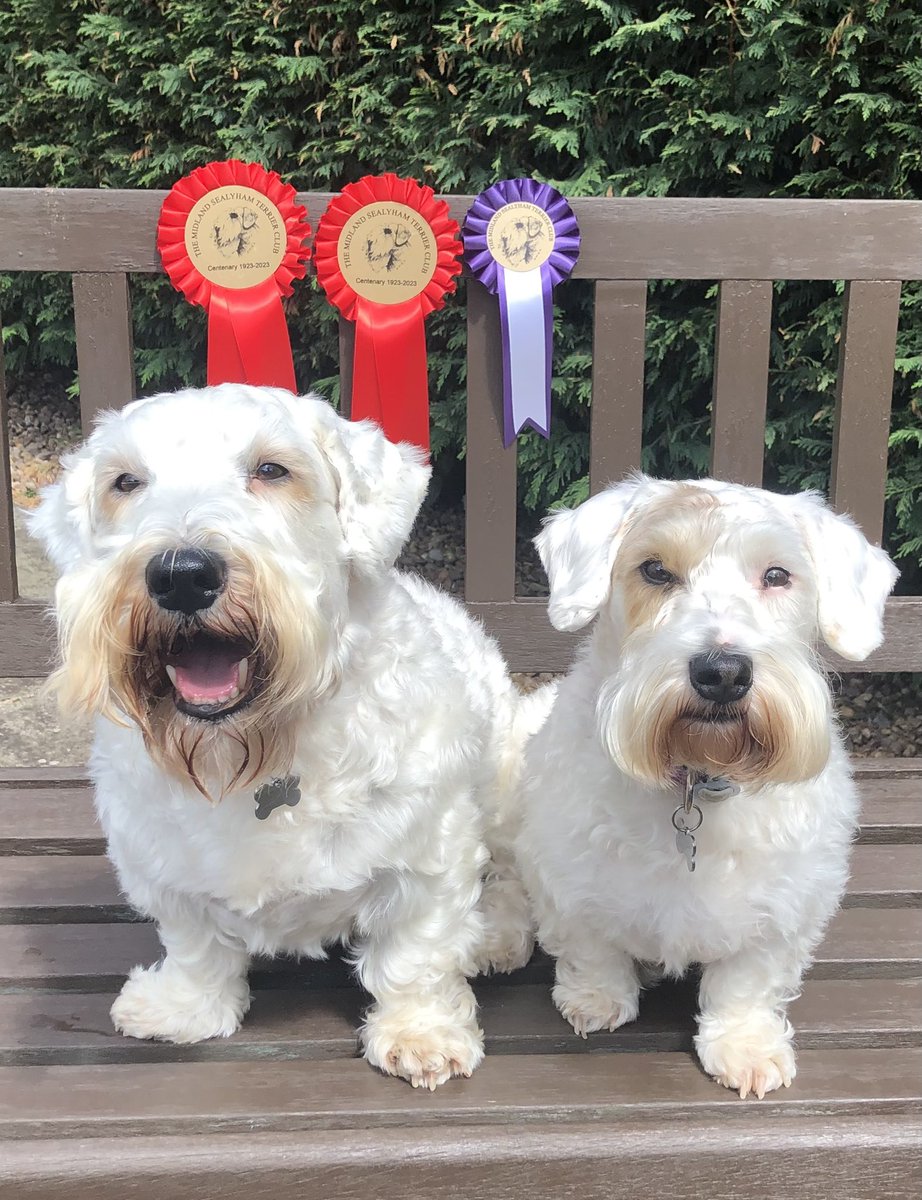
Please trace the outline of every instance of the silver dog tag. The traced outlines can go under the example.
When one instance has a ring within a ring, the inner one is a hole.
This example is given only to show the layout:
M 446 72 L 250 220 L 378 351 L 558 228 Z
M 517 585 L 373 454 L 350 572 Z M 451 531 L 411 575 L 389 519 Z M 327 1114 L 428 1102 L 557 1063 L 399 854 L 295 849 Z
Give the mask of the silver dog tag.
M 284 805 L 295 806 L 299 803 L 301 796 L 299 785 L 300 781 L 299 777 L 291 776 L 284 778 L 277 778 L 259 787 L 255 792 L 256 810 L 255 815 L 260 821 L 268 818 L 275 809 Z
M 696 840 L 693 834 L 687 830 L 681 829 L 676 832 L 675 842 L 677 850 L 684 856 L 689 872 L 694 872 L 696 865 L 695 861 L 697 848 Z
M 700 826 L 702 819 L 702 814 L 697 805 L 692 805 L 690 810 L 687 814 L 682 806 L 676 809 L 672 816 L 672 823 L 675 830 L 675 843 L 677 851 L 685 858 L 687 868 L 689 872 L 694 872 L 696 868 L 697 843 L 694 833 Z

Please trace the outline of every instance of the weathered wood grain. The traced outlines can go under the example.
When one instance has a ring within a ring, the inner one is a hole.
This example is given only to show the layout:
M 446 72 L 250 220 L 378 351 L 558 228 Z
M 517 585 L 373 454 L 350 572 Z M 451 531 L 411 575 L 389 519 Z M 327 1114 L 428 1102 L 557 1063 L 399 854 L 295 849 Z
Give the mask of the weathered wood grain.
M 465 596 L 472 601 L 511 601 L 515 596 L 516 489 L 516 443 L 503 447 L 503 372 L 498 299 L 476 280 L 467 281 L 467 405 L 465 540 Z
M 0 855 L 95 854 L 105 851 L 104 837 L 96 819 L 90 786 L 26 786 L 5 783 L 0 778 Z M 860 776 L 858 786 L 862 800 L 860 841 L 864 843 L 917 843 L 922 841 L 922 780 L 897 776 L 881 779 Z
M 0 995 L 0 1065 L 39 1065 L 290 1060 L 315 1061 L 356 1057 L 358 1050 L 357 1030 L 370 998 L 355 985 L 329 989 L 310 987 L 257 990 L 241 1029 L 232 1036 L 186 1046 L 124 1038 L 114 1031 L 109 1014 L 118 986 L 104 993 L 19 992 Z M 550 983 L 503 986 L 479 978 L 474 985 L 488 1054 L 569 1054 L 692 1051 L 697 991 L 692 981 L 680 985 L 665 983 L 644 995 L 638 1020 L 613 1032 L 604 1031 L 581 1040 L 553 1007 Z M 790 1010 L 800 1050 L 826 1046 L 841 1048 L 922 1047 L 922 980 L 812 980 Z
M 836 508 L 854 517 L 870 541 L 880 543 L 883 521 L 891 406 L 901 286 L 897 281 L 848 282 L 845 289 L 843 326 L 840 342 L 830 490 L 830 499 Z
M 574 277 L 615 280 L 681 278 L 744 280 L 803 279 L 922 279 L 922 202 L 858 200 L 762 200 L 691 198 L 575 198 L 571 203 L 581 228 L 581 250 Z M 161 269 L 155 245 L 156 221 L 165 193 L 161 191 L 9 188 L 0 192 L 0 270 L 153 272 Z M 453 219 L 462 220 L 473 198 L 468 195 L 445 196 Z M 312 214 L 323 213 L 330 193 L 300 193 Z
M 752 486 L 761 486 L 765 445 L 765 428 L 773 290 L 771 280 L 725 281 L 720 284 L 716 331 L 712 409 L 711 458 L 710 472 L 713 477 Z
M 296 1061 L 146 1064 L 143 1070 L 127 1071 L 116 1065 L 0 1067 L 0 1136 L 14 1137 L 202 1133 L 269 1130 L 278 1131 L 443 1124 L 503 1124 L 513 1121 L 616 1121 L 622 1117 L 649 1118 L 652 1129 L 663 1122 L 705 1116 L 730 1122 L 747 1111 L 737 1096 L 706 1078 L 689 1053 L 495 1056 L 486 1060 L 470 1079 L 458 1079 L 430 1094 L 377 1074 L 364 1061 Z M 766 1120 L 788 1113 L 799 1116 L 918 1113 L 922 1097 L 922 1048 L 839 1050 L 803 1050 L 795 1086 L 768 1094 L 758 1107 Z
M 610 483 L 641 467 L 644 390 L 644 363 L 647 286 L 644 281 L 602 281 L 595 284 L 590 452 L 590 491 L 593 495 Z
M 91 432 L 96 414 L 101 410 L 121 408 L 136 396 L 133 354 L 133 337 L 131 307 L 127 276 L 123 273 L 99 273 L 74 274 L 73 286 L 81 417 L 84 434 Z

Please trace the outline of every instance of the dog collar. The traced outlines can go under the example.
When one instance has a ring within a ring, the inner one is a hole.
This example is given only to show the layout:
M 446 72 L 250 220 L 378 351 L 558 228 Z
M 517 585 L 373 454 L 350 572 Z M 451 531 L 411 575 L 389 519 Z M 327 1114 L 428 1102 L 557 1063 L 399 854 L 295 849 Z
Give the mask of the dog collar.
M 697 847 L 695 835 L 703 822 L 703 812 L 698 801 L 716 802 L 730 798 L 740 792 L 739 785 L 721 776 L 709 776 L 701 772 L 682 767 L 678 772 L 677 783 L 681 782 L 684 787 L 683 803 L 674 810 L 670 821 L 676 833 L 675 840 L 677 851 L 684 856 L 689 873 L 695 871 Z
M 284 778 L 276 778 L 256 789 L 254 796 L 256 807 L 255 815 L 258 820 L 266 820 L 276 808 L 286 805 L 295 807 L 301 799 L 300 780 L 299 776 L 289 776 Z

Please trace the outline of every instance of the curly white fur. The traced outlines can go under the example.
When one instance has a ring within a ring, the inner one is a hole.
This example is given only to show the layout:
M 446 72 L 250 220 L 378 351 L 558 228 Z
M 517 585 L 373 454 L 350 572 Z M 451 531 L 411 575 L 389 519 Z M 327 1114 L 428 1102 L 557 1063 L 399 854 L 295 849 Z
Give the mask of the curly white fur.
M 63 574 L 55 597 L 63 645 L 57 683 L 69 705 L 97 713 L 92 765 L 98 811 L 124 892 L 139 911 L 155 919 L 166 954 L 158 965 L 134 969 L 112 1009 L 113 1021 L 125 1035 L 188 1042 L 233 1033 L 250 1004 L 245 972 L 250 954 L 283 952 L 322 958 L 332 943 L 349 945 L 361 982 L 375 999 L 361 1031 L 366 1058 L 384 1071 L 433 1088 L 453 1075 L 469 1075 L 482 1059 L 482 1035 L 467 978 L 495 957 L 506 969 L 527 956 L 531 946 L 514 921 L 487 932 L 479 903 L 483 873 L 521 909 L 508 846 L 509 797 L 515 787 L 524 732 L 515 694 L 497 649 L 456 601 L 392 569 L 427 486 L 428 472 L 413 447 L 390 445 L 374 425 L 346 423 L 319 399 L 235 385 L 148 398 L 103 417 L 87 444 L 67 461 L 63 481 L 47 490 L 31 524 Z M 201 622 L 247 632 L 264 676 L 250 706 L 215 723 L 178 711 L 156 648 L 184 627 L 178 617 L 160 612 L 144 586 L 144 566 L 151 554 L 180 546 L 217 550 L 228 561 L 227 589 Z M 254 816 L 254 788 L 286 772 L 301 777 L 302 800 L 259 821 Z M 267 459 L 288 469 L 284 480 L 263 484 L 256 468 Z M 113 485 L 125 472 L 141 482 L 128 494 Z
M 637 964 L 650 963 L 678 975 L 697 962 L 703 966 L 696 1047 L 705 1071 L 730 1088 L 760 1096 L 791 1081 L 796 1071 L 791 1028 L 785 1013 L 845 885 L 858 803 L 813 645 L 819 635 L 846 658 L 863 658 L 881 642 L 883 605 L 897 575 L 893 565 L 847 518 L 834 515 L 815 494 L 786 497 L 714 481 L 674 484 L 637 476 L 548 521 L 537 543 L 551 583 L 550 618 L 560 629 L 579 629 L 597 615 L 597 624 L 527 751 L 519 857 L 537 918 L 539 940 L 557 959 L 554 1001 L 579 1034 L 614 1028 L 637 1017 L 641 987 Z M 727 725 L 695 720 L 699 700 L 690 684 L 690 658 L 721 650 L 739 651 L 752 659 L 753 688 Z M 739 781 L 739 795 L 703 805 L 695 874 L 689 873 L 671 823 L 685 766 Z M 640 568 L 652 561 L 667 570 L 672 582 L 652 584 Z M 791 572 L 788 585 L 766 585 L 765 574 L 772 566 Z

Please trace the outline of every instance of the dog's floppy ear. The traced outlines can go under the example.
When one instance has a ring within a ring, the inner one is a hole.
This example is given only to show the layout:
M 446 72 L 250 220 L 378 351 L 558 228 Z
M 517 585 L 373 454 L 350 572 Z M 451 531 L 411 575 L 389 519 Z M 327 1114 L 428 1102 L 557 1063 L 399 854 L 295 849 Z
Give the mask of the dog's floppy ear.
M 338 518 L 354 565 L 371 574 L 392 566 L 409 534 L 426 492 L 431 472 L 420 449 L 408 443 L 395 444 L 388 441 L 379 427 L 371 421 L 351 422 L 339 417 L 325 402 L 315 401 L 321 412 L 321 448 L 336 476 Z
M 834 513 L 819 494 L 810 492 L 792 498 L 795 518 L 802 529 L 815 570 L 818 594 L 818 624 L 825 642 L 844 658 L 855 661 L 864 660 L 883 640 L 883 615 L 885 603 L 900 573 L 884 550 L 869 543 L 861 531 L 849 517 Z
M 63 475 L 58 482 L 42 489 L 40 507 L 26 514 L 27 527 L 31 536 L 37 539 L 60 574 L 66 573 L 81 561 L 83 549 L 89 545 L 92 517 L 93 463 L 89 450 L 84 447 L 62 458 Z
M 627 515 L 647 481 L 642 475 L 635 475 L 591 498 L 575 509 L 552 513 L 545 521 L 541 534 L 534 540 L 550 583 L 549 619 L 557 630 L 571 632 L 583 628 L 598 614 L 611 592 L 613 567 Z

